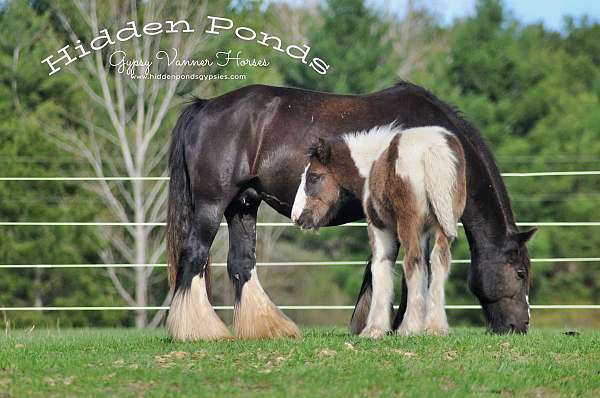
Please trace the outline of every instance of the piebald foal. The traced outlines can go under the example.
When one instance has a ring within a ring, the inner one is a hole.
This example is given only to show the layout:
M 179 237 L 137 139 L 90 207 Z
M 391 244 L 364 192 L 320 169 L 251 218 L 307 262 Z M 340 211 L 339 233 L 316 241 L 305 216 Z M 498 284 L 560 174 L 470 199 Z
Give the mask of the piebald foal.
M 443 127 L 423 127 L 404 130 L 393 124 L 373 128 L 367 131 L 346 134 L 336 139 L 326 141 L 321 139 L 309 149 L 309 162 L 304 171 L 292 210 L 292 220 L 302 228 L 316 229 L 327 224 L 347 197 L 351 195 L 362 199 L 372 251 L 373 294 L 366 326 L 360 335 L 370 337 L 380 337 L 391 329 L 391 303 L 393 299 L 393 269 L 400 244 L 404 247 L 405 255 L 403 265 L 408 288 L 407 311 L 397 333 L 404 335 L 415 334 L 425 331 L 436 334 L 447 332 L 448 326 L 444 305 L 444 284 L 450 268 L 451 257 L 450 244 L 457 234 L 457 223 L 465 207 L 466 195 L 465 160 L 463 150 L 457 138 Z M 431 255 L 430 276 L 424 258 L 428 240 L 433 237 L 435 242 Z

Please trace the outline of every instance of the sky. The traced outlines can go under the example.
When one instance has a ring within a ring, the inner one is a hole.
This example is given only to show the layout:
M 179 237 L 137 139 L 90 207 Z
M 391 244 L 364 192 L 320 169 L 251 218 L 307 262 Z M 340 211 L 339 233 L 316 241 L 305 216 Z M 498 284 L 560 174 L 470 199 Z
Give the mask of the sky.
M 504 0 L 505 4 L 515 17 L 521 21 L 527 23 L 539 22 L 542 21 L 547 28 L 559 31 L 563 26 L 563 17 L 567 15 L 575 17 L 579 17 L 586 14 L 596 21 L 600 21 L 600 0 Z M 432 6 L 431 8 L 435 10 L 445 24 L 451 23 L 454 18 L 474 14 L 476 0 L 421 0 L 421 2 Z M 387 3 L 392 5 L 395 10 L 401 12 L 407 0 L 369 0 L 371 4 L 381 6 Z M 415 1 L 418 5 L 419 0 Z

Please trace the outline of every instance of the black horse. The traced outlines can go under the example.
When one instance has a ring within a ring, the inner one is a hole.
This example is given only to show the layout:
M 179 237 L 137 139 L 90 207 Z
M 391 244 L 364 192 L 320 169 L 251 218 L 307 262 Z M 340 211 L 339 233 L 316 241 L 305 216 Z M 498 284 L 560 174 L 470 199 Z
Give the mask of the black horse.
M 406 128 L 434 125 L 445 127 L 459 138 L 465 152 L 468 197 L 462 218 L 471 252 L 469 287 L 480 301 L 489 326 L 493 332 L 527 331 L 529 322 L 528 298 L 530 263 L 525 244 L 535 231 L 519 232 L 514 220 L 508 195 L 493 157 L 478 132 L 451 107 L 423 88 L 407 82 L 401 82 L 389 89 L 366 95 L 340 95 L 296 89 L 256 85 L 248 86 L 209 100 L 196 99 L 181 113 L 172 135 L 169 164 L 171 177 L 169 191 L 168 225 L 167 234 L 171 283 L 176 287 L 166 327 L 173 338 L 183 340 L 214 339 L 228 337 L 230 333 L 212 309 L 207 293 L 209 250 L 224 214 L 229 230 L 228 274 L 235 287 L 234 330 L 239 337 L 270 337 L 299 334 L 297 327 L 274 306 L 261 287 L 255 270 L 256 218 L 258 207 L 263 200 L 281 214 L 289 217 L 302 172 L 307 163 L 306 150 L 317 138 L 326 138 L 396 121 Z M 349 196 L 329 225 L 338 225 L 363 218 L 361 202 Z M 369 306 L 370 280 L 368 269 L 352 320 L 352 330 L 360 330 Z M 402 308 L 396 318 L 402 320 Z

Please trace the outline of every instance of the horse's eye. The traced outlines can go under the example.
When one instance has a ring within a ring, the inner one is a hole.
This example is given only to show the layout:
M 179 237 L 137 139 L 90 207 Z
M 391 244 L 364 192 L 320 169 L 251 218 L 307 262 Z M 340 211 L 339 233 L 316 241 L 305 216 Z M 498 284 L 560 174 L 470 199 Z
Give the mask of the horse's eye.
M 520 279 L 525 279 L 527 275 L 527 273 L 525 269 L 521 269 L 517 270 L 517 277 Z
M 515 264 L 519 262 L 519 255 L 518 251 L 514 250 L 512 250 L 507 253 L 507 257 L 506 258 L 509 264 Z

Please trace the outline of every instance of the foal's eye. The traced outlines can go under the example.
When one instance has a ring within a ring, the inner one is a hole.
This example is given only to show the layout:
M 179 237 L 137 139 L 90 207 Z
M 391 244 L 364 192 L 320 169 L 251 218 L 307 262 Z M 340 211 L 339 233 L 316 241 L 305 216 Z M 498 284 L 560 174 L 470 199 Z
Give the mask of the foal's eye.
M 321 176 L 317 174 L 309 174 L 307 178 L 309 183 L 313 183 L 313 184 L 318 182 L 321 178 Z
M 527 275 L 527 274 L 526 270 L 522 269 L 518 269 L 520 270 L 517 270 L 517 277 L 520 279 L 525 279 Z

